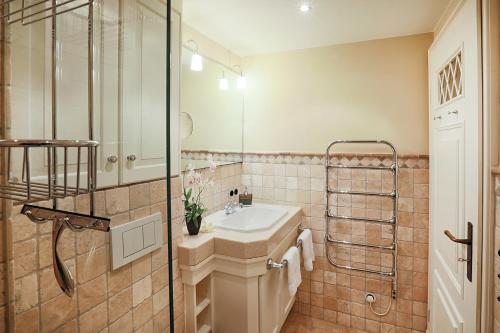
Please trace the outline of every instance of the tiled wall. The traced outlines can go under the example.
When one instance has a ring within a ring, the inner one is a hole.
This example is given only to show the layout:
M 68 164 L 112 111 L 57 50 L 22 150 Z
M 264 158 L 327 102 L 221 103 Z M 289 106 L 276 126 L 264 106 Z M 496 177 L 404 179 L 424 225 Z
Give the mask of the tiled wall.
M 111 217 L 114 226 L 158 212 L 162 213 L 164 224 L 164 244 L 162 248 L 114 271 L 110 269 L 109 234 L 87 230 L 80 233 L 65 230 L 59 245 L 60 254 L 70 269 L 75 279 L 75 294 L 72 299 L 62 293 L 54 278 L 51 251 L 51 223 L 35 224 L 19 213 L 20 206 L 13 207 L 8 219 L 9 266 L 10 312 L 10 332 L 130 332 L 134 331 L 153 332 L 167 332 L 169 323 L 168 308 L 168 276 L 165 180 L 96 192 L 96 214 Z M 59 209 L 89 213 L 89 196 L 65 199 L 59 202 Z M 177 268 L 175 274 L 175 314 L 177 326 L 181 329 L 183 322 L 183 294 Z M 179 214 L 180 190 L 180 178 L 173 178 L 174 234 L 180 234 Z
M 201 194 L 202 202 L 208 210 L 207 214 L 223 209 L 224 205 L 230 200 L 229 192 L 235 189 L 242 190 L 241 181 L 242 163 L 235 163 L 220 166 L 216 168 L 214 176 L 214 181 L 212 186 L 208 186 L 204 193 Z M 211 171 L 207 168 L 198 171 L 206 179 L 212 176 Z M 236 196 L 231 199 L 236 201 Z
M 371 312 L 365 301 L 366 291 L 374 292 L 379 300 L 375 308 L 380 312 L 387 307 L 391 290 L 390 280 L 380 278 L 376 275 L 337 269 L 328 263 L 324 253 L 325 172 L 321 155 L 248 155 L 244 156 L 242 183 L 251 189 L 256 200 L 275 203 L 301 206 L 305 214 L 304 226 L 312 228 L 316 257 L 314 272 L 303 272 L 303 282 L 300 288 L 295 310 L 312 317 L 334 322 L 344 326 L 365 330 L 369 332 L 424 332 L 426 328 L 427 289 L 428 223 L 428 157 L 404 156 L 400 159 L 399 181 L 398 242 L 398 294 L 388 315 L 379 318 Z M 380 171 L 351 171 L 334 173 L 332 185 L 338 185 L 344 189 L 380 191 L 390 189 L 392 179 Z M 359 241 L 384 242 L 391 238 L 391 228 L 383 228 L 378 225 L 353 222 L 336 225 L 335 236 Z M 371 251 L 336 249 L 332 252 L 341 262 L 374 269 L 391 267 L 391 255 Z M 337 201 L 345 213 L 378 218 L 387 217 L 389 206 L 381 200 L 343 197 Z M 390 165 L 390 160 L 383 156 L 366 155 L 360 156 L 346 154 L 338 157 L 342 162 L 352 165 Z
M 76 233 L 66 230 L 59 245 L 60 254 L 72 272 L 76 282 L 75 296 L 71 299 L 62 293 L 55 280 L 52 268 L 51 245 L 51 224 L 36 225 L 24 216 L 19 214 L 20 206 L 16 206 L 10 211 L 8 220 L 7 248 L 10 255 L 9 272 L 1 271 L 1 277 L 6 279 L 7 284 L 0 284 L 0 292 L 4 292 L 3 286 L 9 286 L 10 307 L 8 312 L 5 307 L 0 308 L 2 316 L 10 314 L 10 331 L 19 332 L 168 332 L 168 302 L 167 228 L 164 222 L 164 247 L 115 271 L 110 271 L 109 235 L 101 232 L 87 231 Z M 165 222 L 166 200 L 165 181 L 156 181 L 96 192 L 96 215 L 111 217 L 114 226 L 160 211 Z M 177 263 L 177 244 L 183 240 L 184 227 L 181 178 L 177 177 L 172 179 L 173 237 L 175 321 L 176 332 L 182 332 L 184 328 L 183 289 Z M 217 168 L 215 182 L 203 198 L 211 211 L 222 208 L 228 190 L 239 185 L 241 180 L 241 163 Z M 89 196 L 81 196 L 76 198 L 68 198 L 58 203 L 61 209 L 85 213 L 89 211 Z

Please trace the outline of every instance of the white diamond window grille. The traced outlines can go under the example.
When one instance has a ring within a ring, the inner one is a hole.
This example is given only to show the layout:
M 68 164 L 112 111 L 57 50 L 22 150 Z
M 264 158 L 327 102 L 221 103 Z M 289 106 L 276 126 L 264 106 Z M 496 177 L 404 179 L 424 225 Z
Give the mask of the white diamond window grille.
M 462 76 L 463 78 L 462 64 L 463 52 L 461 51 L 452 58 L 449 62 L 439 73 L 439 103 L 442 104 L 446 103 L 462 95 L 463 93 L 463 83 Z

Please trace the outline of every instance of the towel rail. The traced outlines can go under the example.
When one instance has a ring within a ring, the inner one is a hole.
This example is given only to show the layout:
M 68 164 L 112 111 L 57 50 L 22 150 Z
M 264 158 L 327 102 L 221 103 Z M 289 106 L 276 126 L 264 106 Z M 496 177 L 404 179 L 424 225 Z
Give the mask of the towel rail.
M 386 197 L 395 198 L 396 194 L 394 191 L 390 192 L 391 193 L 375 192 L 365 192 L 357 191 L 337 190 L 333 190 L 329 188 L 328 187 L 327 191 L 329 194 L 333 194 L 354 195 L 360 195 L 371 196 Z
M 327 147 L 325 156 L 326 182 L 325 186 L 326 196 L 325 226 L 326 232 L 324 240 L 326 256 L 329 263 L 335 267 L 355 271 L 376 274 L 392 278 L 392 298 L 396 298 L 397 288 L 397 218 L 398 196 L 398 160 L 396 148 L 389 142 L 382 140 L 338 140 L 333 142 Z M 392 175 L 392 191 L 388 193 L 386 192 L 365 192 L 334 189 L 330 187 L 330 169 L 354 169 L 377 170 L 390 170 Z M 333 203 L 330 194 L 337 194 L 383 197 L 387 197 L 391 199 L 392 203 L 392 217 L 388 219 L 379 219 L 336 215 L 330 212 L 330 206 L 338 206 Z M 330 231 L 330 220 L 346 220 L 355 222 L 375 223 L 384 225 L 388 225 L 392 227 L 392 240 L 389 246 L 378 244 L 359 243 L 349 241 L 337 240 L 332 237 Z M 375 166 L 353 165 L 334 163 L 331 162 L 332 155 L 331 150 L 339 144 L 364 144 L 383 145 L 390 148 L 392 155 L 392 161 L 390 166 Z M 392 256 L 392 266 L 390 271 L 378 270 L 366 268 L 360 268 L 341 264 L 337 262 L 332 258 L 328 247 L 337 245 L 354 246 L 357 247 L 390 251 Z
M 333 215 L 328 212 L 326 214 L 327 219 L 339 219 L 344 220 L 361 221 L 369 223 L 374 223 L 383 224 L 394 225 L 396 222 L 396 217 L 394 216 L 390 219 L 385 219 L 387 220 L 381 219 L 362 218 L 358 217 L 348 216 Z
M 276 269 L 283 269 L 287 267 L 287 260 L 283 260 L 279 263 L 275 262 L 274 261 L 272 258 L 268 258 L 266 265 L 267 270 Z M 300 251 L 302 247 L 302 240 L 299 239 L 296 244 L 296 246 L 299 250 Z

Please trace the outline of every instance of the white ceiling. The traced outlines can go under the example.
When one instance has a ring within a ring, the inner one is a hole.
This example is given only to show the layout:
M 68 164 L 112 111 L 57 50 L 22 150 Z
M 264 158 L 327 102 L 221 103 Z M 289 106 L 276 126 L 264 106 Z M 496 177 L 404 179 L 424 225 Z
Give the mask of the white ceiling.
M 269 53 L 337 44 L 430 32 L 434 27 L 450 0 L 308 0 L 312 5 L 312 10 L 305 14 L 299 11 L 300 4 L 306 0 L 183 0 L 183 18 L 185 23 L 241 56 L 265 53 Z

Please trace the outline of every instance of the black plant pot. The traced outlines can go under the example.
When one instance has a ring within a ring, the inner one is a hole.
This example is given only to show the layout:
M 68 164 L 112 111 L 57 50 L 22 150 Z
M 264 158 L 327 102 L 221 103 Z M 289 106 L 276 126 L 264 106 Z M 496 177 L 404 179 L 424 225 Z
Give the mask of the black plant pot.
M 202 219 L 201 215 L 197 220 L 193 221 L 192 220 L 190 221 L 186 220 L 187 230 L 188 228 L 189 235 L 197 235 L 199 232 L 201 225 Z

